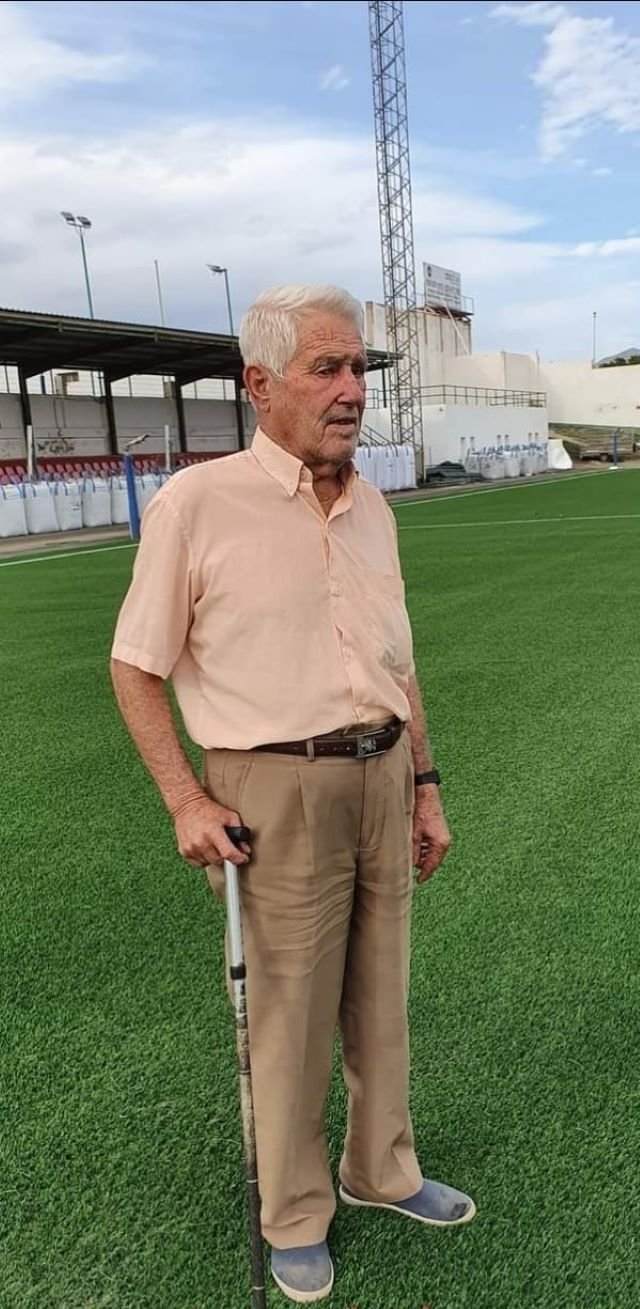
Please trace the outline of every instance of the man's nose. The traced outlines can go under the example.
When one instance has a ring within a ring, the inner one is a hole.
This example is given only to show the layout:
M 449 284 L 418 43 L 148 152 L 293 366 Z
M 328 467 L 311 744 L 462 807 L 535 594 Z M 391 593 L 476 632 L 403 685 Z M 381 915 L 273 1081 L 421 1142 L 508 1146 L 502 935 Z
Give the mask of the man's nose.
M 364 378 L 360 375 L 354 374 L 352 370 L 344 368 L 340 378 L 340 387 L 337 399 L 342 403 L 360 407 L 363 403 L 366 389 Z

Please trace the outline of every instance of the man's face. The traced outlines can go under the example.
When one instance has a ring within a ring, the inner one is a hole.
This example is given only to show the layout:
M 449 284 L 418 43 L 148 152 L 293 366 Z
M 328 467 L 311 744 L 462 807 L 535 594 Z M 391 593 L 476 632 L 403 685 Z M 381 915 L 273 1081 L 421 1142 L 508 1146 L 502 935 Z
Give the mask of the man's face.
M 331 313 L 315 312 L 302 319 L 297 353 L 286 369 L 282 381 L 269 374 L 263 375 L 264 394 L 259 397 L 258 406 L 262 427 L 310 468 L 331 467 L 337 469 L 353 458 L 358 442 L 365 401 L 366 352 L 361 336 L 351 320 Z

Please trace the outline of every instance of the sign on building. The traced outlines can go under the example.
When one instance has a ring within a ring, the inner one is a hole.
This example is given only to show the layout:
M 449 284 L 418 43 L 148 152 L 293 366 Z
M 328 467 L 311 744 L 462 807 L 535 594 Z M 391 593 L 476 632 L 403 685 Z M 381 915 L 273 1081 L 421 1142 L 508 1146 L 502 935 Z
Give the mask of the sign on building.
M 439 266 L 423 262 L 425 304 L 437 307 L 446 307 L 450 309 L 463 310 L 463 303 L 461 284 L 461 274 L 453 270 L 446 269 Z

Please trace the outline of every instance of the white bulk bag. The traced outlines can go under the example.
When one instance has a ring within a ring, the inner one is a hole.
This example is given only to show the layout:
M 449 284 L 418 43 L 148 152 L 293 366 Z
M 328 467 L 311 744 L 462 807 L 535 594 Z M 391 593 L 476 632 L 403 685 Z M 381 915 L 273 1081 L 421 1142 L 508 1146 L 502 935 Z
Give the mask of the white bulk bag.
M 80 483 L 75 481 L 53 483 L 52 488 L 54 507 L 59 530 L 64 531 L 79 530 L 83 527 L 82 512 L 82 497 Z
M 361 446 L 358 446 L 355 453 L 354 460 L 355 466 L 360 476 L 366 478 L 367 474 L 367 457 L 365 448 Z
M 111 525 L 111 489 L 108 479 L 98 477 L 96 478 L 86 478 L 82 487 L 82 514 L 84 526 L 88 528 L 93 528 Z
M 498 456 L 495 449 L 491 449 L 481 456 L 480 466 L 481 470 L 481 475 L 484 480 L 498 480 L 502 478 L 504 474 L 504 462 L 502 457 Z
M 373 452 L 374 456 L 375 484 L 383 492 L 386 487 L 386 476 L 387 458 L 385 450 L 377 446 Z
M 571 458 L 564 446 L 562 440 L 555 438 L 549 438 L 547 445 L 547 451 L 548 469 L 556 471 L 563 471 L 571 469 L 573 465 Z
M 391 444 L 386 447 L 387 455 L 386 465 L 385 490 L 393 492 L 401 489 L 400 467 L 400 463 L 398 455 L 398 450 L 395 444 Z
M 126 477 L 123 475 L 119 475 L 111 477 L 111 518 L 113 524 L 125 524 L 129 522 L 129 509 Z
M 25 515 L 28 532 L 32 534 L 40 534 L 57 532 L 59 528 L 53 497 L 49 483 L 45 482 L 25 483 L 23 488 Z
M 361 474 L 368 482 L 374 482 L 374 477 L 373 452 L 371 447 L 359 447 L 357 453 L 357 465 Z
M 0 485 L 0 538 L 4 538 L 27 535 L 28 532 L 25 513 L 25 503 L 20 486 L 12 485 Z
M 136 489 L 139 513 L 141 519 L 148 504 L 159 488 L 159 480 L 157 475 L 153 473 L 146 473 L 148 474 L 136 475 Z
M 404 483 L 405 489 L 413 489 L 417 487 L 416 468 L 416 452 L 414 446 L 408 444 L 403 447 L 403 454 L 405 469 L 405 481 Z

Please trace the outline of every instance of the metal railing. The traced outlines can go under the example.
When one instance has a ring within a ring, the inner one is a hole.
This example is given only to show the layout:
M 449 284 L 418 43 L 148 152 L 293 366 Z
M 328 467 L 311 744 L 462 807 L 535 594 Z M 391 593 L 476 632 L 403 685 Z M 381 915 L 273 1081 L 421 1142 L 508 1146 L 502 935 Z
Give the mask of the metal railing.
M 360 444 L 365 446 L 374 447 L 381 447 L 390 444 L 390 438 L 386 438 L 378 431 L 369 424 L 363 423 L 361 427 L 360 436 Z
M 528 408 L 544 408 L 547 404 L 547 396 L 545 392 L 481 387 L 465 385 L 445 385 L 441 386 L 428 386 L 420 388 L 420 396 L 423 405 L 431 405 L 444 404 L 478 406 L 508 406 Z M 371 388 L 367 393 L 367 408 L 388 408 L 388 400 L 384 391 L 380 388 Z

